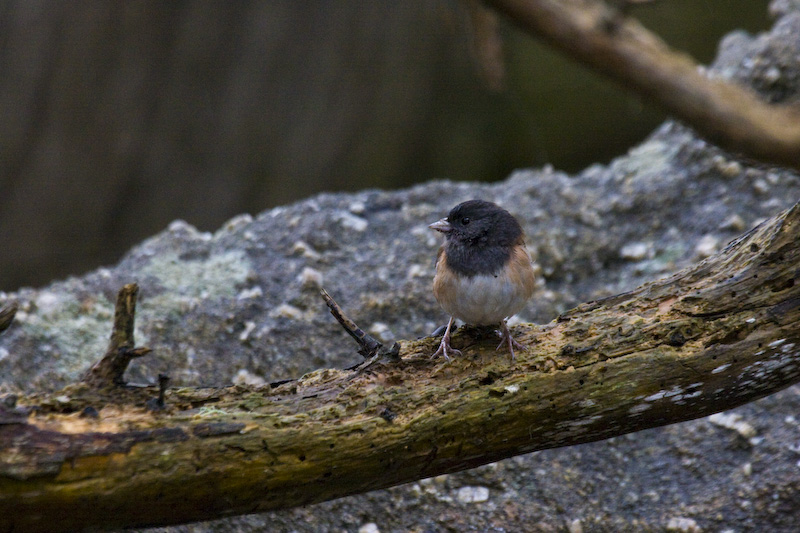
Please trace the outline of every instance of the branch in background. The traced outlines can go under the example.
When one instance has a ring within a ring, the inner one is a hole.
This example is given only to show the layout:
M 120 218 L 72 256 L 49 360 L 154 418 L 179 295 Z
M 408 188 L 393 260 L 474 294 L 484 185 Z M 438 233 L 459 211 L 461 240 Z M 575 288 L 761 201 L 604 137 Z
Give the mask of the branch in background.
M 503 42 L 500 32 L 500 25 L 497 14 L 494 10 L 488 9 L 480 0 L 466 0 L 465 4 L 470 18 L 471 38 L 471 52 L 479 75 L 488 89 L 495 92 L 500 92 L 506 88 L 506 75 L 503 46 Z
M 727 150 L 740 153 L 758 160 L 800 169 L 800 107 L 787 105 L 769 105 L 748 89 L 721 79 L 708 77 L 700 66 L 688 55 L 675 51 L 637 22 L 598 0 L 487 0 L 487 4 L 506 15 L 518 26 L 584 64 L 607 75 L 661 107 L 676 118 L 688 124 L 703 136 Z

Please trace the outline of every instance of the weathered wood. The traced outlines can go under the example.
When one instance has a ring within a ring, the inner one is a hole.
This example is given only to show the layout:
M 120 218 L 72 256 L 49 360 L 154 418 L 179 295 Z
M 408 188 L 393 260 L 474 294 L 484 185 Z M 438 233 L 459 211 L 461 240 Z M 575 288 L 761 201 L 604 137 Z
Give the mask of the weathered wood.
M 158 390 L 120 387 L 115 392 L 79 384 L 51 396 L 19 398 L 20 407 L 5 406 L 0 419 L 0 531 L 50 531 L 169 524 L 301 505 L 390 486 L 438 474 L 458 471 L 526 452 L 586 442 L 703 416 L 760 398 L 800 380 L 800 284 L 800 207 L 796 206 L 735 241 L 717 255 L 679 273 L 618 296 L 581 305 L 546 326 L 520 325 L 514 333 L 531 349 L 519 354 L 515 364 L 495 352 L 496 339 L 475 339 L 460 331 L 453 342 L 465 355 L 448 363 L 428 358 L 438 344 L 435 339 L 401 342 L 401 362 L 373 365 L 369 371 L 319 370 L 272 388 L 170 389 L 164 410 L 153 412 L 144 407 Z

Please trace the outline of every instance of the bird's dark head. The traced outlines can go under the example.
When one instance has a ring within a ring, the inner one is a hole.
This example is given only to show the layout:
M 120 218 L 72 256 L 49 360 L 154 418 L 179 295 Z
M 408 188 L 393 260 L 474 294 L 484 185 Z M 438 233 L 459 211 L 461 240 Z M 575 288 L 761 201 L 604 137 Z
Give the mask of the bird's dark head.
M 448 216 L 430 225 L 429 227 L 444 234 L 448 242 L 454 241 L 468 245 L 489 246 L 511 246 L 519 242 L 522 236 L 522 230 L 518 222 L 511 214 L 494 203 L 482 200 L 469 200 L 456 206 L 449 212 Z

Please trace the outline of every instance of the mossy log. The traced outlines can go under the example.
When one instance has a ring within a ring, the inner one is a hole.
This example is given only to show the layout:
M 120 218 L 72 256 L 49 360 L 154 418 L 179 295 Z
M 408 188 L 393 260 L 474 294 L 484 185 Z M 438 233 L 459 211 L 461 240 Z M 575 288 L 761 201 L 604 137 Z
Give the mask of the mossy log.
M 464 355 L 449 362 L 429 359 L 438 342 L 433 338 L 400 342 L 400 361 L 379 363 L 362 370 L 319 370 L 292 381 L 260 388 L 170 389 L 162 409 L 145 406 L 159 391 L 110 384 L 102 389 L 83 382 L 56 393 L 3 401 L 0 413 L 0 531 L 54 531 L 171 524 L 303 505 L 465 469 L 531 451 L 586 442 L 707 415 L 765 396 L 800 380 L 800 283 L 800 207 L 796 206 L 737 239 L 718 254 L 686 270 L 618 296 L 581 305 L 546 325 L 519 325 L 513 333 L 530 347 L 513 362 L 495 351 L 496 340 L 461 330 L 453 339 Z

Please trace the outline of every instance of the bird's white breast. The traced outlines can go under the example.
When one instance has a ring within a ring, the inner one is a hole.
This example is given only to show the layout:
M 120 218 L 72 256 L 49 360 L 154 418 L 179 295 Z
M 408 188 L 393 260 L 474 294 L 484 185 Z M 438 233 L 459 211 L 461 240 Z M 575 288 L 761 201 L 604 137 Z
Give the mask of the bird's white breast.
M 452 295 L 452 297 L 439 298 L 439 302 L 447 313 L 469 324 L 478 325 L 495 325 L 520 311 L 530 297 L 530 293 L 522 289 L 519 285 L 514 283 L 507 274 L 502 271 L 495 275 L 455 276 L 448 276 L 446 280 L 442 280 L 447 287 L 442 287 L 444 294 Z

